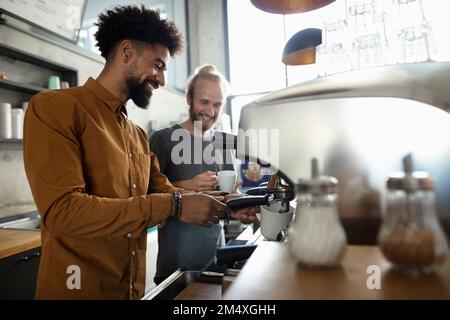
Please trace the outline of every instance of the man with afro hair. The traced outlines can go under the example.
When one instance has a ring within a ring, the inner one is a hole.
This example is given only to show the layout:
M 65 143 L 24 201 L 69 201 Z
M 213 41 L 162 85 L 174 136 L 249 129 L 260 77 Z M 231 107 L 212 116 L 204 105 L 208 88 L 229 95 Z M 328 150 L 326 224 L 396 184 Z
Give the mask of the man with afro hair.
M 147 108 L 154 90 L 165 84 L 165 73 L 170 57 L 181 52 L 183 39 L 174 23 L 161 17 L 159 12 L 136 6 L 120 6 L 107 11 L 99 16 L 97 38 L 99 49 L 107 62 L 97 79 L 89 78 L 83 86 L 40 93 L 32 98 L 25 117 L 24 134 L 24 161 L 26 173 L 41 220 L 42 252 L 36 290 L 36 299 L 140 299 L 145 289 L 146 236 L 149 228 L 156 225 L 162 226 L 169 219 L 211 228 L 226 214 L 236 215 L 247 214 L 254 219 L 254 213 L 245 209 L 232 213 L 222 202 L 224 198 L 205 194 L 189 193 L 172 185 L 160 171 L 158 161 L 149 148 L 146 133 L 127 118 L 126 102 L 131 98 L 138 107 Z

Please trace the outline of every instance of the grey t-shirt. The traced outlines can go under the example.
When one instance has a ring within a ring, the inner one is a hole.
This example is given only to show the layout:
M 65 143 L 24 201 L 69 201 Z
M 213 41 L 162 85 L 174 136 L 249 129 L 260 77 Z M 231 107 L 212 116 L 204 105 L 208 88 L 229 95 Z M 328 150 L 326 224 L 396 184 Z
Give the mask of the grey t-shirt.
M 206 171 L 234 170 L 232 154 L 230 150 L 225 151 L 213 148 L 212 140 L 204 140 L 194 136 L 177 124 L 155 131 L 150 138 L 150 149 L 158 158 L 161 172 L 167 176 L 170 181 L 190 179 Z M 215 255 L 216 247 L 224 242 L 222 225 L 218 224 L 208 228 L 187 224 L 180 221 L 168 221 L 163 228 L 158 229 L 158 238 L 159 250 L 157 260 L 157 268 L 155 278 L 155 283 L 159 283 L 179 268 L 186 270 L 199 270 Z

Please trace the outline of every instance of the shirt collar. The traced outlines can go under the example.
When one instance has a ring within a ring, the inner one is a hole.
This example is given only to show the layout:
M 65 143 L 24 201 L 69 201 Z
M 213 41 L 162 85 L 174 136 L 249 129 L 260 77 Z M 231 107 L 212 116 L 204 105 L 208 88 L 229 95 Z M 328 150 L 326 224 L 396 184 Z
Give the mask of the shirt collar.
M 121 101 L 105 88 L 96 80 L 91 77 L 90 76 L 84 85 L 84 86 L 100 99 L 114 112 L 116 112 L 119 108 L 122 112 L 124 108 L 126 110 L 125 106 L 121 103 Z
M 208 137 L 203 136 L 201 139 L 204 141 L 212 141 L 214 136 L 215 136 L 216 132 L 217 131 L 213 128 L 212 128 L 208 136 Z M 181 124 L 175 124 L 175 126 L 173 126 L 177 129 L 180 128 L 186 131 L 194 138 L 196 138 L 200 139 L 200 138 L 195 136 L 190 132 L 186 129 L 181 126 Z

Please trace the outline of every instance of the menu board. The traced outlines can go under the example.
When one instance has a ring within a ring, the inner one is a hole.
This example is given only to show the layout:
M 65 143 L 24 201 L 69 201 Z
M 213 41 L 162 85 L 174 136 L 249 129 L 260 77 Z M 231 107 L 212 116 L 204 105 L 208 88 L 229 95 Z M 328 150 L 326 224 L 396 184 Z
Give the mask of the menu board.
M 77 36 L 78 29 L 80 28 L 81 19 L 85 3 L 86 0 L 0 0 L 0 10 L 15 17 L 21 19 L 48 30 L 70 40 L 75 41 Z

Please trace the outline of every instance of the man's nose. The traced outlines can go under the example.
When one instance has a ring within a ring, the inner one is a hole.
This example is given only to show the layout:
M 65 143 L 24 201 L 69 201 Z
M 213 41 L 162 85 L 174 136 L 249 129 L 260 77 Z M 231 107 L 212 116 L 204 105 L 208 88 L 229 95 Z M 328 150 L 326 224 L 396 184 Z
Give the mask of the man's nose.
M 157 80 L 159 85 L 161 86 L 165 86 L 165 72 L 163 71 L 161 71 L 157 73 L 157 75 L 156 80 Z
M 210 103 L 208 104 L 204 107 L 204 113 L 208 116 L 210 117 L 214 117 L 215 113 L 214 107 L 213 104 Z

